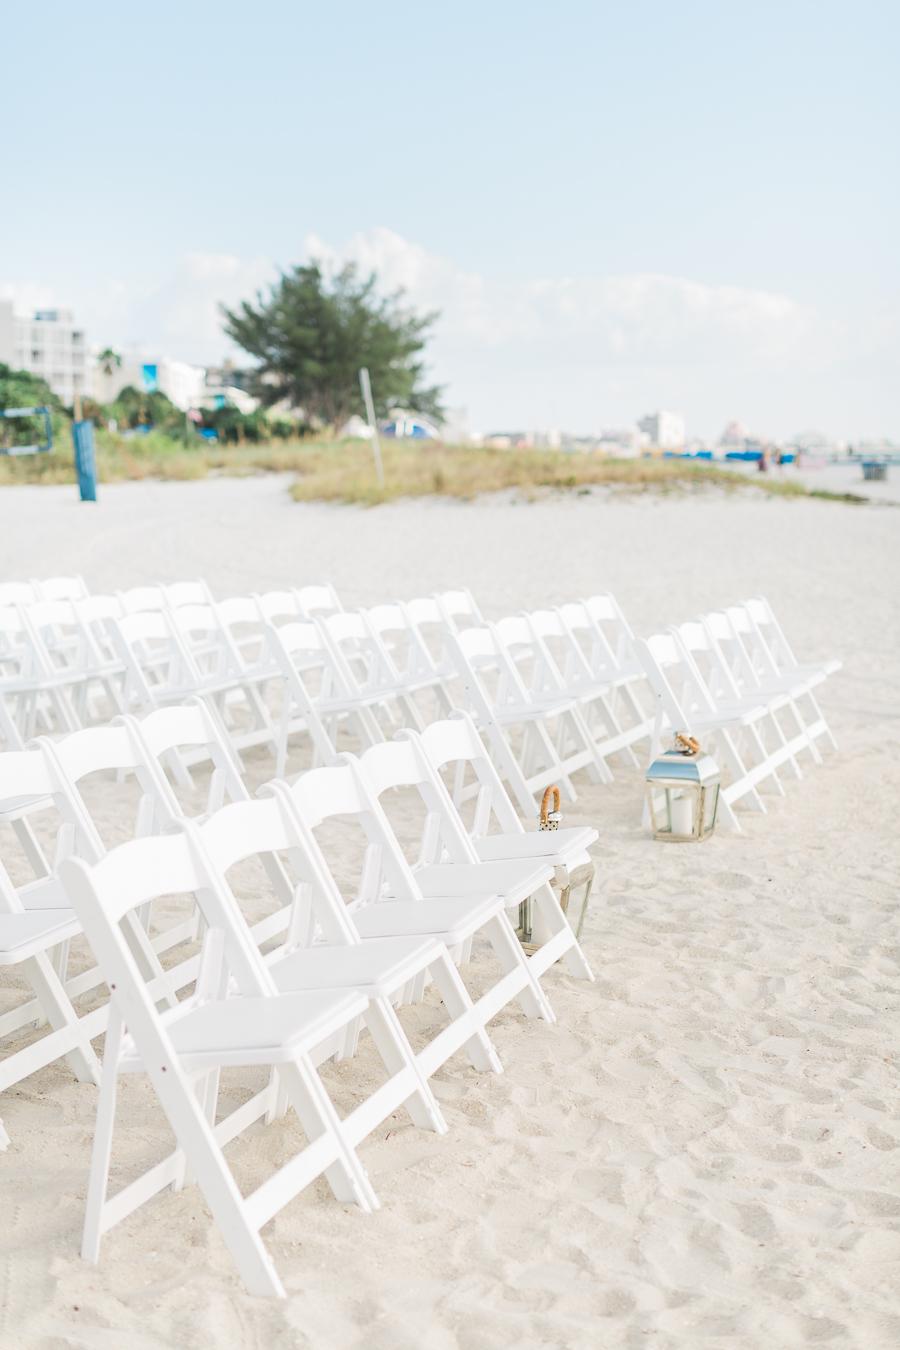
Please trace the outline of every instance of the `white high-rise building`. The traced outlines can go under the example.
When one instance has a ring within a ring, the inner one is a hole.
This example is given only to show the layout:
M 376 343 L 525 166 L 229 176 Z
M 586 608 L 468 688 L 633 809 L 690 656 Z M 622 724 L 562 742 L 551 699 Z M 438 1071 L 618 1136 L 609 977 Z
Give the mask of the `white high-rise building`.
M 668 411 L 659 411 L 639 419 L 638 429 L 646 435 L 651 446 L 663 449 L 682 449 L 686 439 L 686 428 L 684 418 L 679 414 Z
M 84 330 L 75 324 L 71 311 L 63 309 L 41 309 L 26 317 L 15 312 L 11 301 L 0 301 L 0 361 L 15 369 L 25 370 L 44 379 L 65 405 L 71 406 L 76 395 L 91 394 L 91 369 Z

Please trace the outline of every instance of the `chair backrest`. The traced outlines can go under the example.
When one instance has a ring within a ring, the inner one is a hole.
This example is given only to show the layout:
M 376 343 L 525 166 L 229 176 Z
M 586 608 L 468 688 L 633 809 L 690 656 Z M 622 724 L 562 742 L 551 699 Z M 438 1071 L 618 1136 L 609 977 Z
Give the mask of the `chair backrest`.
M 0 809 L 17 807 L 30 798 L 40 801 L 44 799 L 53 799 L 59 807 L 55 778 L 39 748 L 15 750 L 0 751 Z M 18 897 L 16 888 L 2 860 L 0 860 L 0 914 L 21 913 L 25 908 Z
M 465 712 L 456 712 L 449 718 L 434 722 L 420 733 L 404 732 L 405 737 L 416 737 L 429 761 L 437 772 L 452 765 L 458 774 L 458 785 L 453 797 L 459 802 L 463 774 L 467 765 L 475 775 L 478 786 L 472 833 L 476 838 L 488 834 L 492 815 L 503 832 L 524 832 L 524 827 L 472 718 Z
M 127 770 L 135 774 L 144 794 L 156 795 L 157 789 L 153 771 L 145 768 L 140 747 L 125 726 L 107 725 L 86 728 L 58 738 L 40 737 L 36 742 L 54 779 L 54 795 L 74 827 L 74 835 L 66 842 L 65 851 L 96 861 L 108 851 L 84 795 L 81 782 L 94 773 Z
M 764 647 L 774 669 L 782 674 L 798 668 L 798 660 L 770 603 L 763 597 L 755 597 L 746 601 L 744 606 L 751 622 L 758 642 Z
M 562 685 L 568 691 L 575 691 L 593 681 L 595 673 L 589 658 L 589 652 L 580 643 L 577 634 L 578 627 L 593 635 L 593 622 L 584 606 L 578 604 L 552 609 L 541 609 L 528 612 L 527 619 L 533 631 L 553 660 L 561 678 Z M 570 625 L 564 611 L 574 610 L 576 615 L 576 628 Z
M 331 654 L 335 672 L 342 685 L 345 696 L 349 698 L 362 697 L 373 691 L 381 692 L 400 687 L 401 681 L 399 673 L 381 637 L 370 624 L 366 612 L 345 612 L 322 616 L 317 623 Z
M 123 614 L 127 615 L 164 610 L 168 608 L 168 604 L 164 588 L 159 585 L 142 585 L 122 591 L 117 591 L 117 595 L 121 605 Z
M 532 696 L 564 692 L 564 680 L 548 645 L 527 614 L 503 617 L 491 625 L 498 640 L 505 649 L 510 665 L 514 665 L 521 688 L 513 691 L 514 697 L 521 694 L 522 687 Z
M 109 622 L 109 631 L 113 645 L 126 670 L 126 696 L 145 708 L 151 707 L 170 690 L 186 691 L 201 684 L 201 675 L 184 641 L 173 624 L 169 610 L 131 612 L 123 618 Z
M 0 584 L 0 607 L 23 605 L 27 606 L 37 601 L 40 597 L 39 583 L 25 582 L 5 582 Z
M 275 651 L 286 654 L 290 657 L 302 656 L 306 657 L 317 656 L 322 658 L 326 649 L 321 632 L 314 622 L 292 622 L 278 627 L 270 624 L 267 631 Z
M 721 659 L 729 671 L 735 691 L 739 692 L 759 686 L 760 673 L 754 664 L 749 645 L 745 639 L 750 624 L 745 628 L 739 617 L 736 624 L 730 608 L 726 611 L 715 611 L 705 614 L 702 621 L 710 639 L 715 645 Z M 741 609 L 741 615 L 746 619 L 746 612 Z
M 288 786 L 286 800 L 306 831 L 313 832 L 331 817 L 353 817 L 367 839 L 366 857 L 356 899 L 350 909 L 376 900 L 381 877 L 388 877 L 398 898 L 414 900 L 422 898 L 410 867 L 375 794 L 371 791 L 353 755 L 344 755 L 342 764 L 310 770 Z
M 716 710 L 714 702 L 691 659 L 674 631 L 664 634 L 657 634 L 636 643 L 637 654 L 648 680 L 657 705 L 657 725 L 666 719 L 675 730 L 690 729 L 691 713 L 699 711 L 707 712 Z
M 303 618 L 304 614 L 299 605 L 296 592 L 289 590 L 273 590 L 262 594 L 256 593 L 250 597 L 257 607 L 262 618 L 269 622 L 285 619 L 296 620 Z
M 83 579 L 80 575 L 57 576 L 31 583 L 35 590 L 44 600 L 78 600 L 89 596 L 89 591 Z
M 714 700 L 721 702 L 733 701 L 740 692 L 734 676 L 718 644 L 702 620 L 690 620 L 673 627 L 672 631 L 691 660 Z
M 295 588 L 294 593 L 300 614 L 308 616 L 338 613 L 342 611 L 344 607 L 334 587 L 329 584 L 319 584 Z
M 163 590 L 166 602 L 170 608 L 177 609 L 183 606 L 200 605 L 205 605 L 214 603 L 212 594 L 208 585 L 205 580 L 199 579 L 194 581 L 186 581 L 171 583 L 164 586 Z
M 120 598 L 115 595 L 105 595 L 101 594 L 89 596 L 74 602 L 76 612 L 82 622 L 89 625 L 121 617 L 124 613 Z
M 118 720 L 128 727 L 136 743 L 141 746 L 145 763 L 157 779 L 156 803 L 164 818 L 179 819 L 185 815 L 165 772 L 166 761 L 176 759 L 176 771 L 184 751 L 189 751 L 192 764 L 208 760 L 212 767 L 206 806 L 207 813 L 216 810 L 227 800 L 236 801 L 247 799 L 249 795 L 229 737 L 214 707 L 198 698 L 178 706 L 160 708 L 142 717 L 123 717 Z
M 257 801 L 233 803 L 200 822 L 190 822 L 188 828 L 200 842 L 216 876 L 229 892 L 226 897 L 236 911 L 231 921 L 242 928 L 247 945 L 256 946 L 227 877 L 228 869 L 255 856 L 269 869 L 270 860 L 279 853 L 288 853 L 293 874 L 290 887 L 294 895 L 294 910 L 301 899 L 301 889 L 309 893 L 302 897 L 310 908 L 304 926 L 294 916 L 289 940 L 300 941 L 305 927 L 307 941 L 312 939 L 315 924 L 328 941 L 343 945 L 356 944 L 360 939 L 331 871 L 313 832 L 300 818 L 286 782 L 276 780 L 266 785 Z M 285 899 L 285 891 L 278 887 L 278 899 Z
M 455 628 L 463 628 L 471 625 L 482 626 L 486 621 L 472 593 L 466 588 L 457 588 L 438 593 L 434 597 L 448 623 Z
M 583 603 L 595 626 L 595 635 L 608 652 L 610 658 L 619 669 L 624 668 L 635 662 L 634 634 L 618 603 L 611 593 L 602 593 L 588 597 Z
M 380 800 L 391 788 L 415 788 L 425 806 L 426 814 L 420 849 L 420 862 L 433 861 L 446 854 L 452 860 L 462 862 L 478 862 L 478 856 L 461 818 L 442 780 L 415 734 L 401 735 L 397 740 L 370 747 L 356 758 L 357 766 L 371 794 Z M 382 803 L 385 814 L 389 817 L 388 807 Z
M 106 981 L 115 1008 L 124 1021 L 152 1077 L 162 1070 L 179 1082 L 180 1064 L 168 1028 L 210 995 L 214 996 L 227 985 L 227 974 L 232 972 L 242 994 L 256 995 L 273 991 L 273 982 L 252 943 L 248 944 L 231 904 L 207 866 L 203 850 L 186 830 L 175 834 L 150 836 L 123 844 L 92 865 L 72 857 L 62 862 L 59 875 Z M 159 994 L 152 992 L 145 982 L 123 928 L 123 921 L 135 910 L 162 896 L 189 895 L 195 899 L 207 924 L 196 991 L 161 1015 L 154 1003 Z M 208 970 L 211 955 L 215 969 Z

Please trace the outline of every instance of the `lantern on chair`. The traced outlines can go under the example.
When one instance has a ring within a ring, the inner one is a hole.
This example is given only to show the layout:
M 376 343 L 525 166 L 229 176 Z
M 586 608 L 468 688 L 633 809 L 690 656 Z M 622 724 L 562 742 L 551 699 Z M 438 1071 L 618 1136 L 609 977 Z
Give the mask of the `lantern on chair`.
M 710 837 L 715 827 L 720 787 L 720 773 L 713 759 L 702 752 L 696 738 L 677 732 L 675 746 L 656 757 L 646 771 L 647 801 L 654 839 L 671 842 L 700 842 Z

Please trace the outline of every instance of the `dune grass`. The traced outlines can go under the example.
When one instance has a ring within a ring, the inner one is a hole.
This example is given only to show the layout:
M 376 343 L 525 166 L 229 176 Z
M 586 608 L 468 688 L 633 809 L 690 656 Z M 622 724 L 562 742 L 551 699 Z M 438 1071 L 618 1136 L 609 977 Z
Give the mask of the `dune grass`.
M 469 500 L 486 493 L 513 489 L 528 497 L 546 490 L 572 490 L 585 493 L 598 486 L 639 493 L 695 490 L 714 486 L 729 491 L 762 491 L 781 496 L 809 496 L 860 503 L 866 498 L 805 488 L 801 483 L 744 474 L 704 461 L 651 457 L 618 459 L 590 453 L 451 447 L 410 442 L 389 442 L 383 446 L 384 487 L 377 481 L 370 447 L 355 442 L 311 446 L 297 467 L 297 478 L 291 490 L 296 501 L 330 501 L 373 506 L 391 500 L 435 495 Z
M 158 433 L 126 438 L 99 429 L 96 439 L 100 483 L 147 480 L 186 481 L 221 475 L 238 477 L 270 472 L 290 472 L 296 476 L 290 492 L 297 502 L 325 501 L 371 506 L 401 498 L 441 496 L 467 500 L 488 493 L 514 489 L 527 498 L 548 490 L 587 492 L 598 486 L 639 493 L 696 490 L 711 487 L 732 491 L 761 491 L 780 497 L 814 497 L 857 504 L 867 501 L 862 496 L 808 488 L 796 481 L 742 473 L 706 462 L 652 457 L 617 459 L 589 453 L 457 447 L 418 442 L 385 442 L 383 449 L 385 486 L 377 482 L 371 448 L 363 442 L 303 439 L 233 446 L 195 442 L 186 444 Z M 52 453 L 19 458 L 0 457 L 0 483 L 75 483 L 72 449 L 65 443 Z

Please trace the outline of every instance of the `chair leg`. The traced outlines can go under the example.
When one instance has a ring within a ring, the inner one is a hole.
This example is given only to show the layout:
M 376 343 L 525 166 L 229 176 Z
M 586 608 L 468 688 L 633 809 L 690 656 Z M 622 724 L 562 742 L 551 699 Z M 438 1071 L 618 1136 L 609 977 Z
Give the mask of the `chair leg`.
M 107 1196 L 116 1105 L 118 1078 L 118 1063 L 122 1038 L 122 1020 L 117 1010 L 112 1006 L 104 1044 L 103 1066 L 92 1150 L 81 1251 L 82 1259 L 94 1265 L 99 1260 L 103 1212 Z
M 441 1135 L 447 1133 L 448 1128 L 438 1103 L 420 1067 L 396 1013 L 387 998 L 373 997 L 364 1020 L 384 1064 L 392 1075 L 406 1070 L 417 1084 L 412 1094 L 404 1103 L 415 1125 Z
M 491 919 L 484 929 L 504 973 L 507 974 L 518 967 L 522 970 L 526 978 L 526 983 L 518 995 L 518 1000 L 527 1017 L 538 1017 L 550 1023 L 555 1023 L 556 1017 L 516 937 L 511 924 L 504 911 Z
M 299 1059 L 291 1063 L 280 1066 L 280 1073 L 290 1104 L 297 1114 L 308 1140 L 312 1142 L 326 1130 L 330 1133 L 338 1148 L 338 1159 L 324 1170 L 326 1178 L 336 1199 L 342 1203 L 355 1203 L 365 1212 L 373 1212 L 379 1208 L 377 1196 L 355 1151 L 344 1137 L 343 1125 L 326 1091 L 313 1067 Z
M 23 970 L 36 994 L 48 1022 L 54 1030 L 77 1026 L 78 1017 L 47 955 L 43 952 L 23 964 Z M 88 1040 L 66 1053 L 65 1057 L 79 1081 L 99 1083 L 101 1074 L 100 1064 Z
M 456 967 L 448 954 L 443 954 L 430 967 L 431 974 L 448 1014 L 452 1019 L 469 1018 L 473 1024 L 473 1035 L 465 1044 L 465 1049 L 470 1062 L 477 1071 L 503 1073 L 501 1061 L 485 1028 L 478 1023 L 473 1004 Z
M 594 975 L 578 940 L 578 934 L 573 933 L 571 927 L 556 895 L 549 883 L 545 883 L 534 896 L 536 914 L 541 925 L 545 927 L 547 934 L 547 940 L 566 930 L 572 935 L 571 945 L 566 948 L 561 958 L 571 976 L 594 982 Z M 589 891 L 593 878 L 586 883 Z

